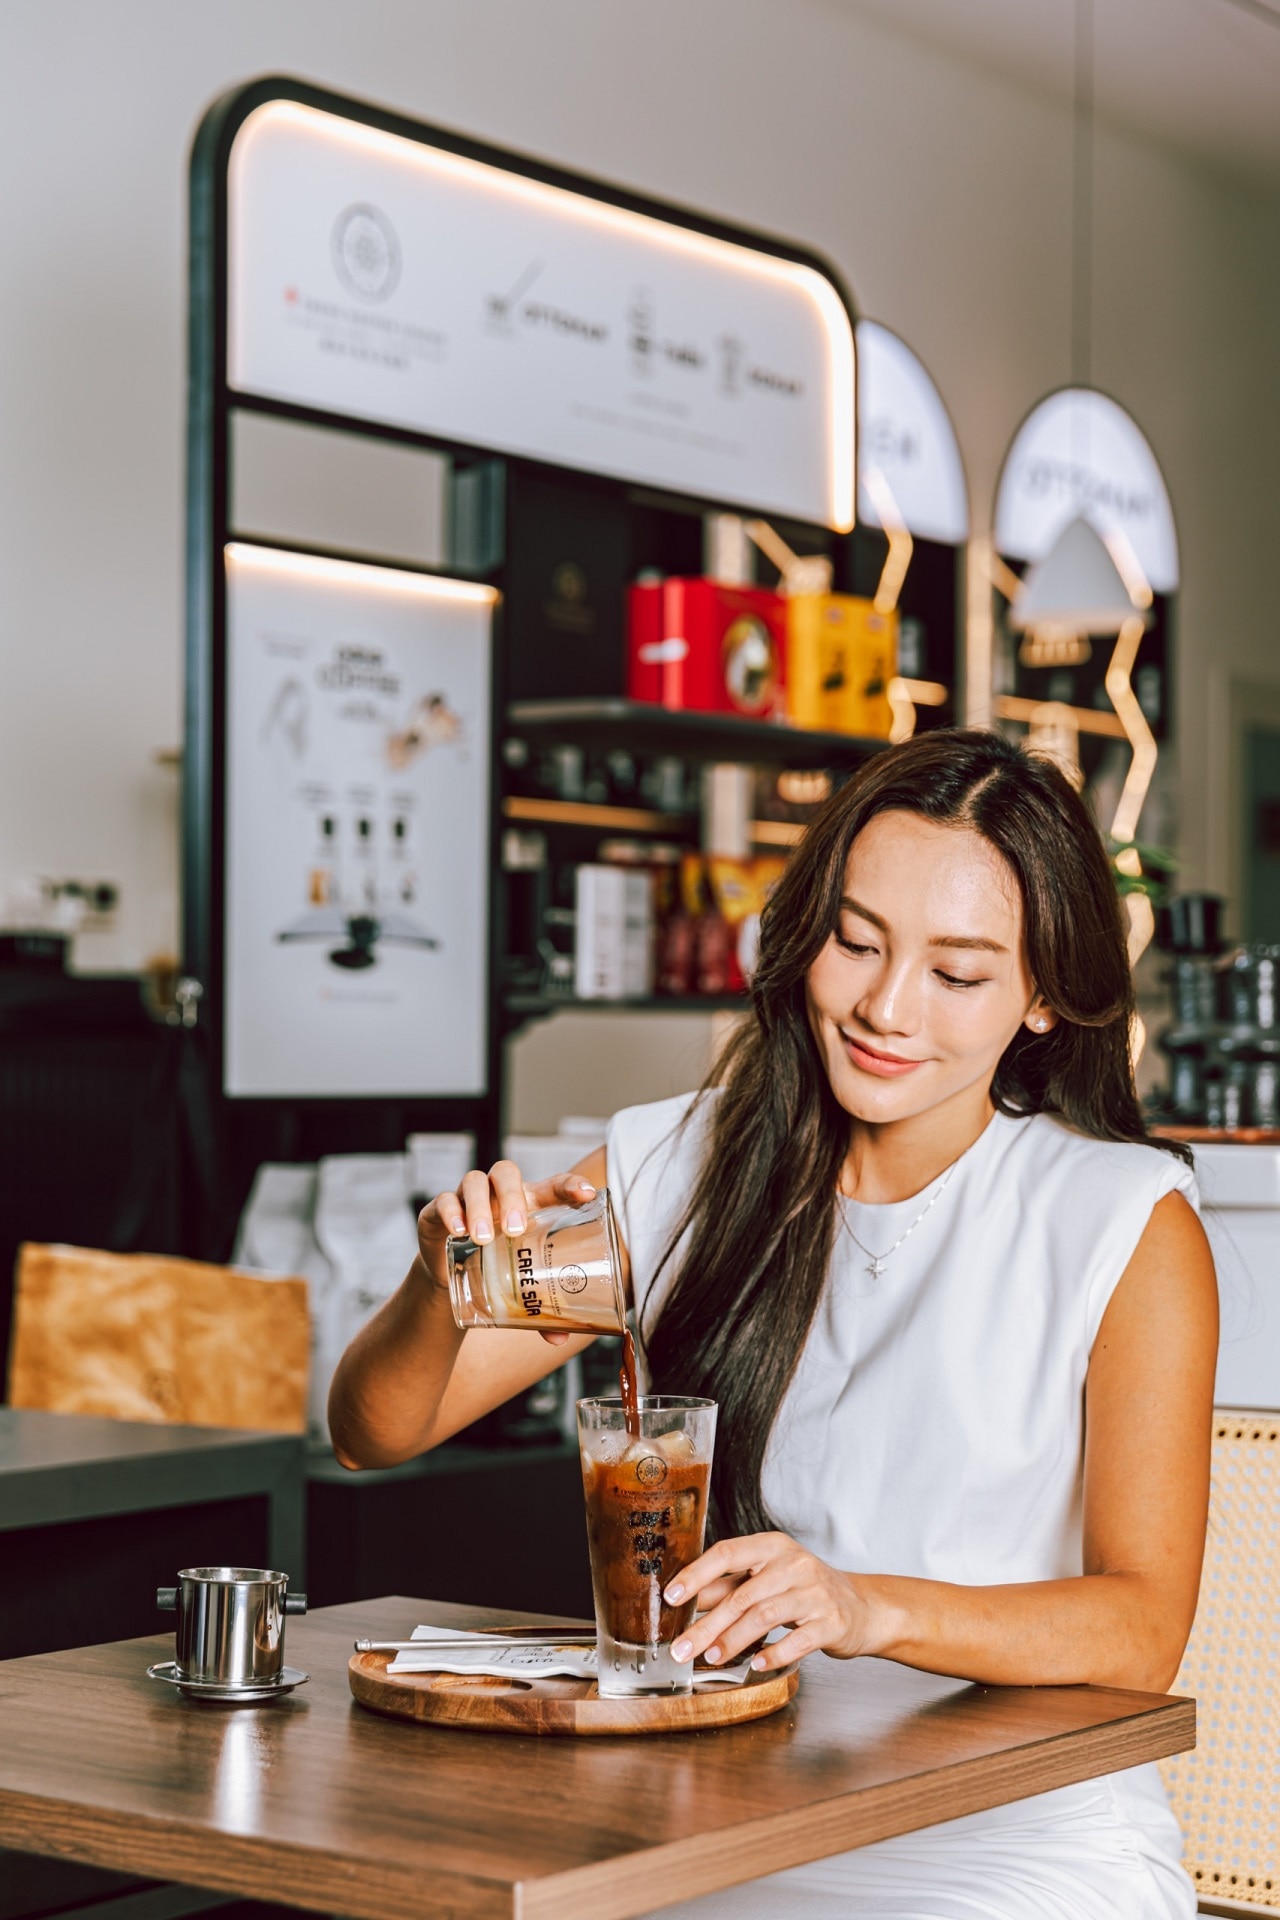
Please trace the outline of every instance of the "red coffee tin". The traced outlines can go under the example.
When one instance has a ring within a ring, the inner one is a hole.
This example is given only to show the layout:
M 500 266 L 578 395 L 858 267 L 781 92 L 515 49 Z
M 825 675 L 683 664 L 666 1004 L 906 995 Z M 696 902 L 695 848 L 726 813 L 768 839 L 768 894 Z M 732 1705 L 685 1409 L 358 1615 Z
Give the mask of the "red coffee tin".
M 763 588 L 729 586 L 702 577 L 671 577 L 658 582 L 642 582 L 629 588 L 629 697 L 675 709 L 730 713 L 771 720 L 785 709 L 786 603 L 781 595 Z

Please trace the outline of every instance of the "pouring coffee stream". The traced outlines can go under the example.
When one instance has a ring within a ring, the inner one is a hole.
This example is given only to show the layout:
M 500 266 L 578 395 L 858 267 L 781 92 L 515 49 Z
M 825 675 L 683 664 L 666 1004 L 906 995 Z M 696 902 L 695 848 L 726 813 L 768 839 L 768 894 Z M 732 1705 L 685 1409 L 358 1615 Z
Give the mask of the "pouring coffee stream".
M 631 1328 L 625 1327 L 623 1334 L 623 1362 L 619 1374 L 619 1385 L 624 1406 L 627 1434 L 632 1437 L 639 1437 L 641 1430 L 639 1410 L 638 1378 L 635 1344 Z

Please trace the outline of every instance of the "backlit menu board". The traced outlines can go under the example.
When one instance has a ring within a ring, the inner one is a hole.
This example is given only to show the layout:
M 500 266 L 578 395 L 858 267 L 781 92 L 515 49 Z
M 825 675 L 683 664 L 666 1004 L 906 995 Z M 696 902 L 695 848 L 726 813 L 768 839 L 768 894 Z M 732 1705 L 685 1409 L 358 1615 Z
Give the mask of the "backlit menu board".
M 1090 388 L 1061 389 L 1038 404 L 1019 429 L 1002 470 L 996 506 L 995 539 L 997 550 L 1010 559 L 1033 561 L 1045 556 L 1067 522 L 1083 514 L 1103 536 L 1116 532 L 1125 539 L 1150 587 L 1158 593 L 1172 593 L 1179 584 L 1178 544 L 1170 500 L 1153 451 L 1133 418 L 1111 397 Z
M 882 477 L 904 525 L 915 535 L 955 547 L 966 543 L 969 527 L 967 488 L 959 447 L 949 414 L 928 372 L 907 344 L 881 324 L 864 319 L 857 324 L 859 441 L 858 517 L 864 524 L 879 525 L 882 517 L 875 498 L 874 475 Z
M 293 102 L 272 101 L 251 112 L 236 135 L 229 165 L 229 380 L 234 390 L 464 443 L 848 530 L 854 519 L 855 349 L 850 315 L 834 284 L 815 268 Z

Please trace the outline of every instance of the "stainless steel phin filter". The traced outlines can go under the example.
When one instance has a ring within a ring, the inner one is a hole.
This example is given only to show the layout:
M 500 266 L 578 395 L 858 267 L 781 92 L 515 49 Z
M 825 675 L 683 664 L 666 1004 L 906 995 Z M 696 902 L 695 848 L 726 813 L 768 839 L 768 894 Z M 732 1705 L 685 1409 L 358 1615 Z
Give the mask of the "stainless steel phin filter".
M 177 1678 L 195 1683 L 250 1690 L 277 1684 L 283 1670 L 284 1625 L 287 1614 L 306 1614 L 307 1596 L 287 1593 L 288 1575 L 276 1571 L 238 1567 L 206 1567 L 181 1570 L 176 1588 L 159 1588 L 156 1603 L 161 1610 L 177 1611 L 175 1658 Z

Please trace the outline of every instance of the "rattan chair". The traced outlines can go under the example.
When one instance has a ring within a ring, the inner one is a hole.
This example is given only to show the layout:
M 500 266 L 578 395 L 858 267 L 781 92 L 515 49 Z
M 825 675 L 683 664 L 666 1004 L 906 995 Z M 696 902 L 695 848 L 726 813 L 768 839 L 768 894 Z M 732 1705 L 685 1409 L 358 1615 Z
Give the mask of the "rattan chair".
M 1174 1691 L 1195 1696 L 1198 1703 L 1197 1749 L 1162 1762 L 1162 1774 L 1185 1839 L 1185 1864 L 1196 1886 L 1200 1913 L 1213 1915 L 1280 1914 L 1280 1413 L 1217 1408 L 1214 1418 L 1210 1518 L 1198 1613 Z

